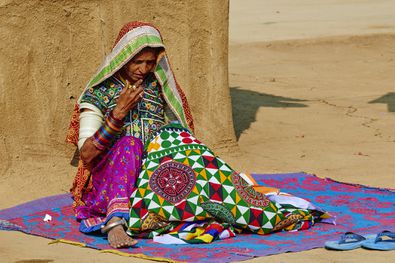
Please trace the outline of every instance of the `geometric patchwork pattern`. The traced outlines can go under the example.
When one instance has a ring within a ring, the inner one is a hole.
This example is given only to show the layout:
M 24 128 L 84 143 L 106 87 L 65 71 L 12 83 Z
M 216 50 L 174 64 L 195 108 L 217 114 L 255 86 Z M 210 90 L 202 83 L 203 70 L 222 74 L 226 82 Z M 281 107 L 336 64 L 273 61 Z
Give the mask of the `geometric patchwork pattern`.
M 272 202 L 263 194 L 257 192 L 248 183 L 207 147 L 198 140 L 186 129 L 179 125 L 173 124 L 162 127 L 146 146 L 147 153 L 143 161 L 142 170 L 136 183 L 137 188 L 132 194 L 130 199 L 131 207 L 129 227 L 129 233 L 133 235 L 141 235 L 143 219 L 153 213 L 167 222 L 167 230 L 172 222 L 207 220 L 214 218 L 218 221 L 229 223 L 235 227 L 261 234 L 266 234 L 278 229 L 279 223 L 285 219 L 280 206 Z M 149 234 L 150 237 L 163 232 L 163 229 L 156 229 Z M 164 223 L 156 225 L 163 227 Z

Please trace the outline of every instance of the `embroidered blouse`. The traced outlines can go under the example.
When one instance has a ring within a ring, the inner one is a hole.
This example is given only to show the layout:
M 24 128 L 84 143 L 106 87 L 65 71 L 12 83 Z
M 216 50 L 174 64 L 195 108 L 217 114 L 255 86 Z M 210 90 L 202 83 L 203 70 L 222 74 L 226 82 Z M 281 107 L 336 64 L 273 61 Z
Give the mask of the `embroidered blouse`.
M 143 144 L 149 139 L 152 133 L 156 132 L 159 128 L 165 124 L 165 106 L 166 104 L 161 93 L 161 88 L 153 73 L 151 74 L 143 81 L 142 86 L 144 91 L 142 99 L 139 102 L 129 113 L 124 120 L 124 124 L 120 136 L 130 135 L 140 139 Z M 116 102 L 124 86 L 123 82 L 114 76 L 112 76 L 100 84 L 85 91 L 81 99 L 81 103 L 88 103 L 94 105 L 101 111 L 105 118 L 116 105 Z

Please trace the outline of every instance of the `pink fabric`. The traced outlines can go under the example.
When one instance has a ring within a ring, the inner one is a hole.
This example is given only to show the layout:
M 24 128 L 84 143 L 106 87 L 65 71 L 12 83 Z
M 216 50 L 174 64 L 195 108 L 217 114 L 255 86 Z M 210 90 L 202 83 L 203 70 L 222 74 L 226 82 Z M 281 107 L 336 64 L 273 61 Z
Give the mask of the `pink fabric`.
M 129 219 L 129 198 L 135 186 L 136 179 L 140 171 L 143 148 L 143 146 L 140 140 L 131 136 L 124 136 L 116 142 L 112 148 L 102 157 L 100 161 L 92 170 L 93 187 L 91 191 L 84 195 L 82 199 L 86 205 L 76 206 L 77 219 L 81 220 L 80 230 L 84 233 L 99 230 L 99 228 L 114 216 Z

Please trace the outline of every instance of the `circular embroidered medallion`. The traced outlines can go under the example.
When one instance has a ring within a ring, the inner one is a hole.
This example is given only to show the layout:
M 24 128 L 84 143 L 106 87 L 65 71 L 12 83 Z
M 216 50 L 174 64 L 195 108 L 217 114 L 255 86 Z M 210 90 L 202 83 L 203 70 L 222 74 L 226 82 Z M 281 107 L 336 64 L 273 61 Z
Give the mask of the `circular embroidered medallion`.
M 194 171 L 190 167 L 180 163 L 176 162 L 167 162 L 162 164 L 154 171 L 149 180 L 149 184 L 152 190 L 166 200 L 174 204 L 177 203 L 189 195 L 195 185 L 196 181 L 195 175 Z
M 209 201 L 202 203 L 201 204 L 202 208 L 212 216 L 215 218 L 227 223 L 234 225 L 236 221 L 232 214 L 224 205 L 217 203 Z
M 240 196 L 242 198 L 248 203 L 255 206 L 260 207 L 266 207 L 269 205 L 270 201 L 264 194 L 258 192 L 249 184 L 238 174 L 234 172 L 231 176 L 232 177 L 232 181 L 234 185 L 236 190 Z

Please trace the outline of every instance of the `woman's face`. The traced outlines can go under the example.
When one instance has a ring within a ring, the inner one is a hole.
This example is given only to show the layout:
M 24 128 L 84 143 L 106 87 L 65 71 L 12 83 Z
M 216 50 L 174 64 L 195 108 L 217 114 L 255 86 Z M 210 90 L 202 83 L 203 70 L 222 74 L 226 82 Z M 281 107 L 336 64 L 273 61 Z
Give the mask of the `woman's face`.
M 134 83 L 139 80 L 145 78 L 153 69 L 156 65 L 157 57 L 157 53 L 154 49 L 148 48 L 149 49 L 144 49 L 140 52 L 130 61 L 123 67 L 121 73 L 123 73 L 122 75 L 132 83 Z

